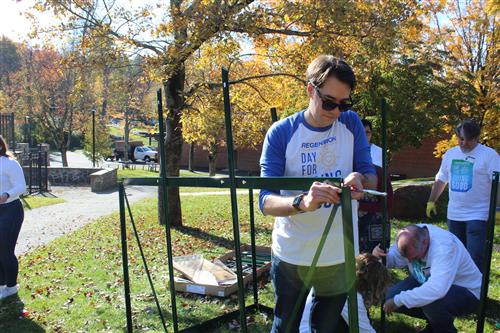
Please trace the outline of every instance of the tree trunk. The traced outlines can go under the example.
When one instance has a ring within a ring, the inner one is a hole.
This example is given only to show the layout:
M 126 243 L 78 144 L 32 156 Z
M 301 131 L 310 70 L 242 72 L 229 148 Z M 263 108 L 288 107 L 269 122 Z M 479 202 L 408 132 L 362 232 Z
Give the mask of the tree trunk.
M 63 142 L 60 147 L 61 156 L 62 160 L 62 163 L 63 167 L 68 167 L 67 152 L 66 146 L 64 142 Z
M 182 94 L 184 89 L 185 69 L 182 64 L 174 74 L 164 82 L 165 101 L 166 109 L 166 129 L 165 148 L 166 172 L 167 176 L 179 177 L 180 162 L 182 150 L 182 129 L 180 120 L 182 107 L 184 102 Z M 182 226 L 182 218 L 179 192 L 179 188 L 170 188 L 168 191 L 168 210 L 171 223 L 171 226 Z M 159 218 L 160 224 L 165 224 L 166 220 L 162 213 L 163 209 L 162 192 L 160 186 L 159 191 Z
M 209 176 L 211 176 L 211 177 L 216 175 L 216 171 L 217 151 L 217 145 L 215 144 L 210 147 L 208 152 L 209 168 Z
M 209 176 L 213 177 L 214 176 L 216 175 L 216 155 L 212 155 L 210 153 L 208 157 L 209 161 Z

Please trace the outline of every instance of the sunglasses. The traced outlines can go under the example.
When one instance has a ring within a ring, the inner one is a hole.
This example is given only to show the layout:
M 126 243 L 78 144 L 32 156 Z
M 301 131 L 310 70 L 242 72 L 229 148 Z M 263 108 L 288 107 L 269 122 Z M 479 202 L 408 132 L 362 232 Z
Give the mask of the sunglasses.
M 349 97 L 349 103 L 339 103 L 341 104 L 336 103 L 331 100 L 325 98 L 321 93 L 319 89 L 315 84 L 311 83 L 311 84 L 317 93 L 322 102 L 322 108 L 327 111 L 331 111 L 338 107 L 340 111 L 340 112 L 344 112 L 350 110 L 352 107 L 354 103 L 351 97 Z

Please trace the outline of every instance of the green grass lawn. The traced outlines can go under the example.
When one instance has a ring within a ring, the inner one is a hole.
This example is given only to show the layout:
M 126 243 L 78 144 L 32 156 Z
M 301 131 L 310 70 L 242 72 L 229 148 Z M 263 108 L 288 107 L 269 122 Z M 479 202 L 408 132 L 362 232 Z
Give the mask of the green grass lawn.
M 118 213 L 107 217 L 101 218 L 77 231 L 66 235 L 20 258 L 20 289 L 19 298 L 9 299 L 0 304 L 0 332 L 123 332 L 126 324 L 120 245 L 119 220 Z M 200 197 L 182 197 L 184 227 L 172 229 L 172 240 L 174 256 L 201 253 L 210 260 L 232 249 L 231 203 L 228 196 L 204 196 Z M 170 325 L 171 319 L 164 227 L 158 225 L 156 215 L 156 201 L 149 199 L 133 205 L 132 209 L 134 217 L 163 312 Z M 162 327 L 136 244 L 129 222 L 128 231 L 129 269 L 131 277 L 131 292 L 134 327 L 135 332 L 162 332 Z M 225 299 L 178 293 L 177 306 L 181 329 L 236 309 L 237 301 L 235 297 Z M 389 316 L 388 332 L 414 332 L 423 327 L 423 322 L 399 315 Z M 270 245 L 273 219 L 258 213 L 256 208 L 256 237 L 258 245 Z M 242 243 L 250 243 L 248 196 L 238 196 L 240 227 Z M 500 294 L 500 255 L 495 251 L 491 274 L 490 297 L 498 301 Z M 249 332 L 270 332 L 271 318 L 258 314 L 250 315 Z M 259 295 L 261 304 L 272 306 L 274 300 L 271 283 L 260 285 Z M 472 317 L 455 321 L 460 331 L 474 332 L 475 323 Z M 393 230 L 410 222 L 404 221 L 393 221 Z M 231 332 L 227 324 L 211 332 Z M 373 309 L 372 316 L 377 326 L 379 315 L 378 309 Z M 484 332 L 493 332 L 491 317 Z M 252 301 L 249 293 L 246 301 L 249 305 Z M 20 315 L 23 308 L 27 311 L 25 316 Z
M 149 132 L 149 129 L 144 127 L 133 127 L 130 132 L 129 136 L 129 140 L 132 141 L 142 141 L 144 145 L 149 145 L 149 138 L 141 136 L 142 135 L 133 134 L 132 131 L 136 131 Z M 123 127 L 109 126 L 108 125 L 109 134 L 115 136 L 119 137 L 123 137 L 124 136 L 124 132 Z M 153 138 L 151 142 L 153 146 L 157 146 L 157 143 Z
M 33 196 L 31 195 L 24 198 L 24 200 L 23 205 L 25 209 L 33 209 L 38 208 L 44 206 L 52 205 L 65 202 L 65 200 L 61 198 L 53 197 L 49 197 L 38 195 Z

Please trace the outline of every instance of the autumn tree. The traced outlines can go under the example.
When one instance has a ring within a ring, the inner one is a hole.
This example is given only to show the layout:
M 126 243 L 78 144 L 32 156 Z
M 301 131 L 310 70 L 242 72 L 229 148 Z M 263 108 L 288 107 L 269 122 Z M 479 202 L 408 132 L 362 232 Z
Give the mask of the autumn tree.
M 482 126 L 481 141 L 497 150 L 500 149 L 499 103 L 498 96 L 499 55 L 498 50 L 499 32 L 496 19 L 500 9 L 496 1 L 465 1 L 451 0 L 441 2 L 433 8 L 429 31 L 430 41 L 444 54 L 442 76 L 449 86 L 450 98 L 458 112 L 449 114 L 444 119 L 445 123 L 444 130 L 448 133 L 464 118 L 474 119 Z M 436 152 L 438 156 L 457 143 L 453 136 L 450 140 L 446 140 L 439 143 Z
M 4 36 L 0 36 L 0 90 L 4 85 L 9 85 L 11 81 L 10 76 L 21 68 L 21 58 L 19 54 L 16 46 L 14 42 Z
M 414 3 L 390 1 L 377 2 L 359 1 L 288 1 L 284 0 L 268 1 L 243 0 L 227 1 L 193 1 L 171 0 L 168 4 L 144 5 L 126 8 L 110 1 L 74 1 L 44 0 L 37 5 L 37 9 L 50 9 L 65 17 L 63 29 L 70 29 L 77 20 L 83 19 L 107 36 L 113 37 L 116 41 L 139 50 L 148 51 L 148 65 L 156 69 L 157 78 L 163 83 L 167 111 L 168 137 L 166 144 L 167 175 L 178 176 L 183 138 L 181 116 L 186 107 L 186 90 L 188 81 L 186 76 L 187 62 L 205 43 L 236 34 L 250 41 L 262 40 L 266 43 L 273 39 L 283 44 L 296 44 L 295 50 L 308 51 L 304 58 L 302 53 L 289 53 L 271 68 L 296 68 L 293 74 L 304 73 L 305 65 L 320 51 L 346 56 L 349 48 L 349 39 L 366 40 L 377 44 L 379 36 L 388 36 L 379 43 L 389 49 L 392 32 L 413 12 Z M 178 189 L 172 187 L 169 191 L 169 209 L 174 225 L 180 225 L 182 220 L 178 193 Z M 300 47 L 301 42 L 306 46 Z M 232 80 L 239 79 L 233 76 Z

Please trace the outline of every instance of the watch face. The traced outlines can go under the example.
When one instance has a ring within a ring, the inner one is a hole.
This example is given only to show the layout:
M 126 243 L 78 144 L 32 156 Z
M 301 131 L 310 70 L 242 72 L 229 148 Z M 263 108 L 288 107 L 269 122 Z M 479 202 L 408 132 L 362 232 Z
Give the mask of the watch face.
M 300 211 L 301 211 L 300 206 L 300 202 L 301 202 L 303 198 L 303 194 L 299 195 L 294 198 L 292 206 L 296 209 Z

